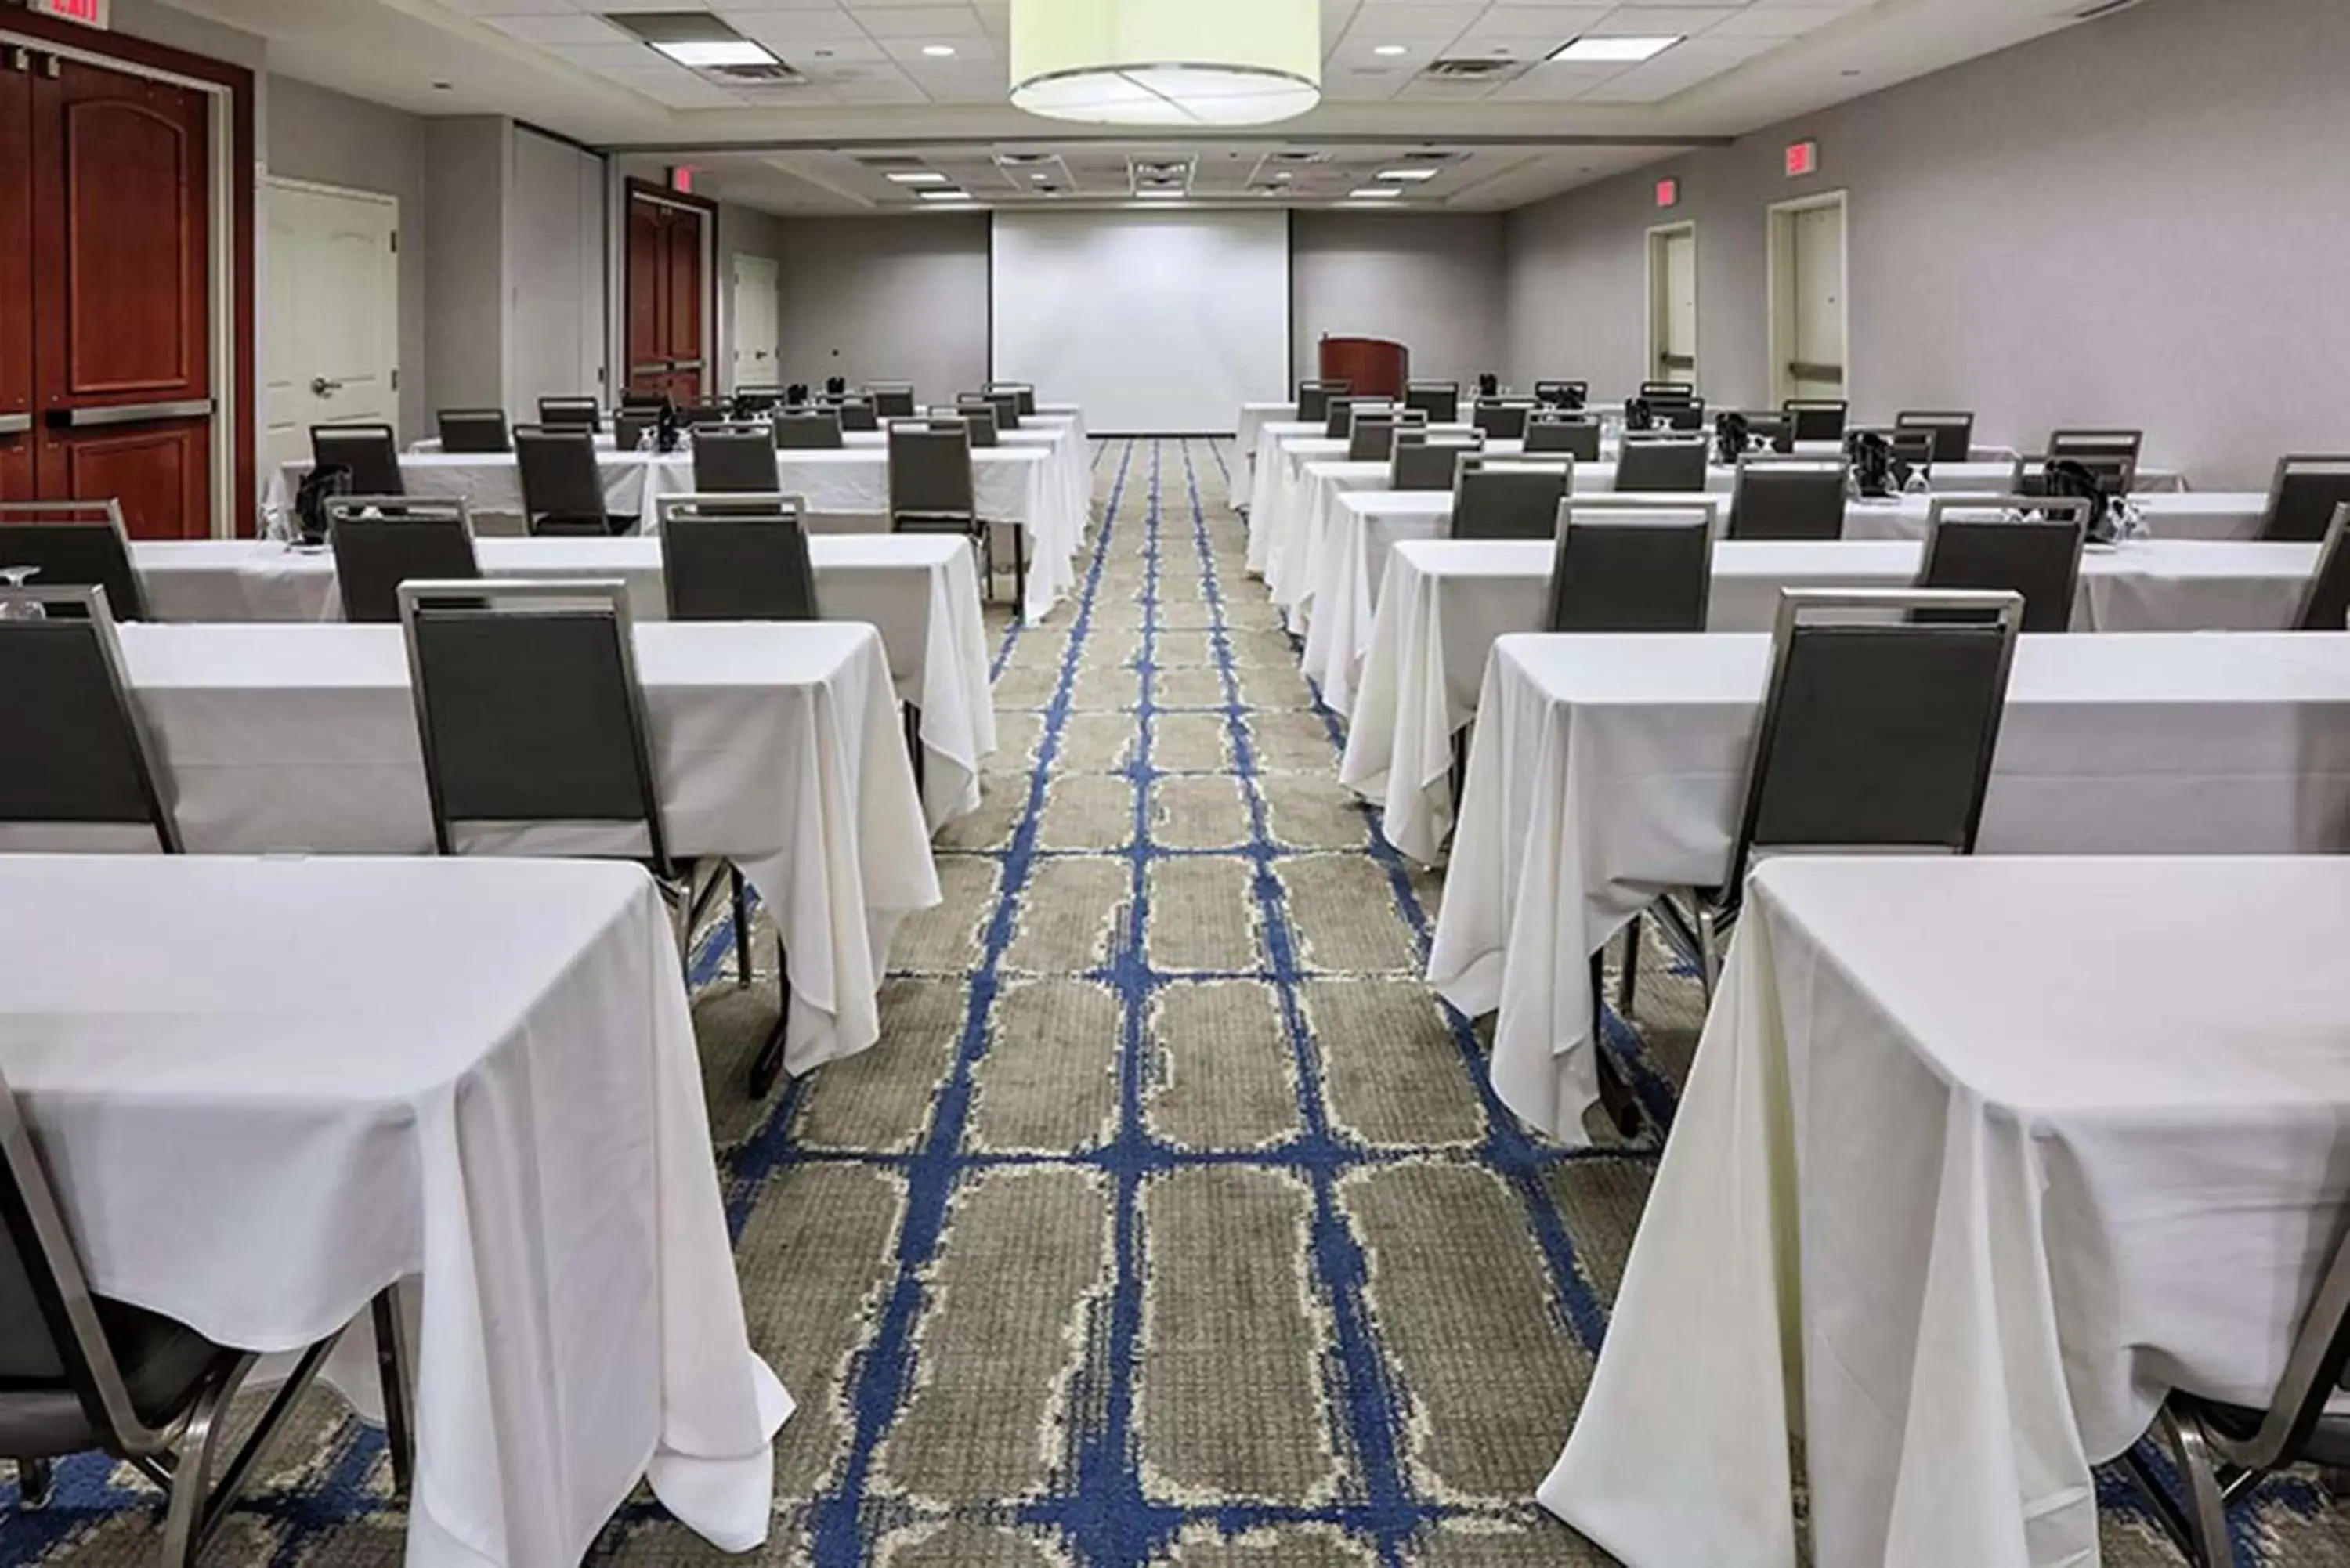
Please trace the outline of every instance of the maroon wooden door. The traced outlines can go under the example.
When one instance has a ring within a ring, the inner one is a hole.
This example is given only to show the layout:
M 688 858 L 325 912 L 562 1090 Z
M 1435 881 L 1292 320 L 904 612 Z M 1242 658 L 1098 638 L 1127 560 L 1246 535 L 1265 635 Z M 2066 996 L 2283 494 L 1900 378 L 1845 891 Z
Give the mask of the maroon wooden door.
M 626 260 L 628 389 L 639 393 L 665 393 L 682 405 L 702 397 L 705 372 L 703 232 L 704 215 L 701 210 L 632 193 L 629 201 Z
M 0 500 L 34 499 L 31 187 L 24 173 L 30 161 L 31 79 L 28 60 L 0 49 L 0 171 L 11 171 L 0 176 Z
M 671 365 L 670 383 L 671 400 L 684 405 L 700 400 L 704 385 L 703 296 L 702 215 L 688 209 L 673 209 L 668 233 L 668 343 Z
M 210 236 L 207 103 L 202 92 L 65 59 L 31 79 L 30 111 L 36 479 L 42 493 L 57 498 L 117 498 L 135 537 L 196 537 L 210 535 L 213 389 L 207 289 Z

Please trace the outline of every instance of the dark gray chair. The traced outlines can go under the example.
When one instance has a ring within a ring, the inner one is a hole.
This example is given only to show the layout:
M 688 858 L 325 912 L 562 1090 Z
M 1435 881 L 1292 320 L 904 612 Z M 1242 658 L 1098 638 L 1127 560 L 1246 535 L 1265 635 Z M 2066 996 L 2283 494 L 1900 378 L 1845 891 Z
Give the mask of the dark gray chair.
M 1430 432 L 1423 428 L 1397 431 L 1390 463 L 1389 489 L 1397 491 L 1454 491 L 1459 458 L 1483 451 L 1484 441 L 1481 432 Z
M 1713 544 L 1711 509 L 1635 507 L 1601 498 L 1589 501 L 1568 500 L 1562 507 L 1548 593 L 1545 629 L 1551 632 L 1701 632 L 1706 629 Z
M 910 382 L 881 382 L 869 384 L 865 390 L 871 400 L 878 420 L 886 420 L 914 417 L 918 411 L 914 386 Z
M 313 425 L 309 435 L 315 466 L 338 465 L 349 471 L 351 493 L 376 495 L 400 495 L 404 490 L 393 429 L 388 424 Z
M 994 400 L 976 395 L 961 395 L 954 408 L 931 410 L 934 414 L 962 419 L 969 428 L 971 445 L 974 451 L 995 448 L 1000 444 L 1001 426 L 998 421 L 1001 410 Z
M 2103 477 L 2111 476 L 2124 493 L 2136 489 L 2137 472 L 2142 460 L 2143 431 L 2114 429 L 2058 430 L 2052 432 L 2045 454 L 2046 462 L 2071 461 L 2081 462 Z
M 2160 1523 L 2195 1568 L 2231 1568 L 2238 1560 L 2229 1527 L 2229 1509 L 2281 1467 L 2306 1463 L 2332 1472 L 2350 1469 L 2350 1413 L 2329 1407 L 2344 1385 L 2345 1366 L 2350 1366 L 2350 1234 L 2335 1242 L 2292 1340 L 2278 1385 L 2262 1410 L 2240 1407 L 2173 1388 L 2158 1413 L 2149 1432 L 2162 1444 L 2185 1495 L 2183 1507 L 2139 1443 L 2126 1452 L 2124 1459 Z
M 1739 466 L 1725 536 L 1731 540 L 1836 540 L 1843 536 L 1846 499 L 1846 464 L 1840 459 L 1772 458 L 1744 460 Z
M 398 587 L 407 580 L 472 580 L 481 577 L 467 505 L 460 500 L 412 500 L 346 496 L 330 498 L 325 504 L 344 620 L 355 624 L 397 624 L 400 618 Z
M 731 410 L 733 418 L 738 421 L 763 419 L 785 401 L 785 389 L 780 385 L 737 385 L 732 396 Z
M 626 409 L 614 413 L 613 420 L 616 451 L 634 453 L 642 447 L 646 436 L 658 431 L 660 421 L 659 410 Z
M 1964 462 L 1971 458 L 1974 413 L 1963 410 L 1907 410 L 1897 413 L 1893 428 L 1902 431 L 1921 431 L 1930 433 L 1933 441 L 1932 461 L 1939 462 Z
M 891 526 L 896 532 L 953 533 L 970 539 L 979 553 L 986 591 L 992 592 L 995 573 L 993 532 L 977 514 L 972 462 L 973 421 L 935 414 L 926 420 L 893 421 L 889 430 L 889 478 Z M 1025 530 L 1014 530 L 1016 617 L 1025 602 Z
M 1296 420 L 1302 422 L 1316 423 L 1327 421 L 1331 398 L 1351 394 L 1352 382 L 1345 379 L 1305 379 L 1298 382 L 1296 389 Z
M 1458 421 L 1461 389 L 1459 381 L 1425 379 L 1407 381 L 1403 404 L 1407 409 L 1419 411 L 1431 423 L 1452 423 Z
M 612 514 L 608 510 L 602 473 L 590 431 L 577 428 L 566 430 L 518 431 L 515 436 L 520 485 L 527 526 L 534 535 L 607 536 L 633 529 L 637 517 Z
M 57 830 L 59 850 L 88 846 L 83 833 L 95 828 L 147 829 L 162 853 L 179 853 L 181 842 L 139 710 L 132 700 L 104 588 L 84 586 L 0 589 L 0 601 L 39 604 L 47 619 L 0 619 L 0 824 Z M 0 1391 L 0 1438 L 5 1438 L 8 1395 Z M 9 1311 L 0 1299 L 0 1323 Z
M 539 424 L 548 429 L 579 429 L 592 432 L 601 429 L 603 414 L 599 400 L 592 396 L 541 397 L 537 403 Z M 664 400 L 656 399 L 655 404 Z
M 736 493 L 766 495 L 779 491 L 775 441 L 772 430 L 763 424 L 748 429 L 698 431 L 693 441 L 692 458 L 695 491 L 702 493 Z
M 691 428 L 699 429 L 729 423 L 733 416 L 730 400 L 704 399 L 685 406 L 680 412 L 681 421 Z
M 1760 441 L 1769 450 L 1782 455 L 1792 455 L 1794 450 L 1795 434 L 1792 418 L 1783 410 L 1742 410 L 1740 414 L 1747 422 L 1747 432 L 1751 440 Z
M 1350 438 L 1353 421 L 1357 414 L 1391 411 L 1397 406 L 1388 399 L 1342 395 L 1328 399 L 1328 411 L 1324 431 L 1325 439 L 1344 440 Z
M 1669 400 L 1651 405 L 1656 429 L 1677 433 L 1700 432 L 1706 429 L 1707 405 L 1702 400 L 1692 399 L 1684 400 Z
M 1530 416 L 1523 428 L 1523 451 L 1527 455 L 1563 454 L 1580 462 L 1598 462 L 1601 456 L 1601 430 L 1596 421 L 1589 416 L 1566 413 L 1540 408 Z
M 2350 499 L 2350 455 L 2287 455 L 2278 462 L 2258 536 L 2264 541 L 2313 542 L 2324 538 L 2337 509 Z
M 2291 625 L 2293 629 L 2341 632 L 2350 621 L 2350 503 L 2337 506 L 2321 545 L 2317 565 L 2304 590 Z
M 2077 464 L 2095 479 L 2104 493 L 2118 497 L 2136 490 L 2137 459 L 2119 452 L 2076 451 L 2062 457 L 2051 454 L 2019 454 L 2012 466 L 2009 493 L 2037 498 L 2051 493 L 2050 468 L 2058 462 Z
M 1021 428 L 1021 395 L 1017 389 L 1009 389 L 998 390 L 991 388 L 977 394 L 962 394 L 958 397 L 958 407 L 975 400 L 978 404 L 993 410 L 998 433 L 1015 431 Z
M 1938 496 L 1929 503 L 1926 545 L 1918 587 L 1924 590 L 1984 590 L 2012 593 L 2022 599 L 2022 631 L 2061 634 L 2071 626 L 2091 505 L 2083 498 L 1971 497 Z
M 400 604 L 437 852 L 465 854 L 485 830 L 511 848 L 515 832 L 534 826 L 597 827 L 610 835 L 608 857 L 635 860 L 651 871 L 670 909 L 681 951 L 721 891 L 741 886 L 724 863 L 682 861 L 671 852 L 651 758 L 649 723 L 637 672 L 625 584 L 607 579 L 536 580 L 516 578 L 468 583 L 407 582 L 400 588 Z M 752 1094 L 763 1097 L 780 1069 L 785 1023 L 780 1015 L 749 1075 Z M 736 939 L 747 984 L 747 908 L 736 893 Z M 575 839 L 563 851 L 575 857 L 582 852 Z M 783 1012 L 790 1006 L 786 970 Z
M 1021 381 L 990 380 L 983 385 L 983 392 L 990 396 L 1008 395 L 1014 399 L 1014 413 L 1022 418 L 1035 415 L 1037 410 L 1035 386 L 1031 383 Z
M 1532 400 L 1508 399 L 1490 399 L 1480 397 L 1472 407 L 1471 423 L 1490 441 L 1522 440 L 1529 415 L 1535 406 Z
M 1700 438 L 1627 436 L 1621 445 L 1614 488 L 1627 493 L 1702 493 L 1708 489 L 1708 442 Z
M 1429 417 L 1423 410 L 1392 409 L 1382 411 L 1359 415 L 1353 420 L 1348 440 L 1347 460 L 1354 462 L 1391 462 L 1397 434 L 1407 430 L 1426 430 Z
M 1656 407 L 1669 403 L 1686 403 L 1696 400 L 1696 389 L 1693 383 L 1673 380 L 1649 380 L 1641 382 L 1638 395 L 1640 400 Z
M 877 407 L 869 398 L 844 397 L 818 405 L 831 407 L 837 410 L 842 431 L 855 432 L 872 432 L 881 429 L 880 419 Z
M 494 409 L 452 409 L 438 410 L 437 424 L 443 453 L 501 454 L 512 452 L 511 437 L 504 411 Z
M 260 1357 L 216 1345 L 183 1324 L 126 1303 L 97 1296 L 91 1289 L 32 1132 L 8 1084 L 0 1079 L 0 1456 L 15 1459 L 26 1505 L 47 1501 L 53 1459 L 98 1449 L 131 1467 L 168 1493 L 161 1542 L 151 1562 L 185 1568 L 206 1550 L 340 1334 L 307 1347 L 225 1465 L 230 1405 Z M 387 1417 L 393 1423 L 395 1481 L 404 1490 L 409 1478 L 407 1407 L 387 1373 Z
M 1846 400 L 1809 399 L 1789 399 L 1783 403 L 1783 410 L 1790 422 L 1793 440 L 1798 441 L 1842 441 L 1845 436 L 1850 405 Z
M 708 620 L 808 621 L 821 618 L 801 497 L 765 493 L 755 497 L 670 496 L 656 500 L 668 618 L 672 621 Z
M 1458 462 L 1449 536 L 1455 539 L 1549 539 L 1555 535 L 1560 507 L 1572 490 L 1573 460 L 1504 456 L 1479 453 L 1462 456 Z
M 791 450 L 835 450 L 844 446 L 843 433 L 837 410 L 830 409 L 816 410 L 780 410 L 771 417 L 774 442 L 778 448 Z
M 119 501 L 99 501 L 0 502 L 0 566 L 36 568 L 30 586 L 41 587 L 102 587 L 110 610 L 120 620 L 151 619 L 140 578 L 132 561 Z
M 1534 389 L 1536 401 L 1545 407 L 1572 410 L 1578 410 L 1587 406 L 1590 384 L 1585 380 L 1535 380 Z

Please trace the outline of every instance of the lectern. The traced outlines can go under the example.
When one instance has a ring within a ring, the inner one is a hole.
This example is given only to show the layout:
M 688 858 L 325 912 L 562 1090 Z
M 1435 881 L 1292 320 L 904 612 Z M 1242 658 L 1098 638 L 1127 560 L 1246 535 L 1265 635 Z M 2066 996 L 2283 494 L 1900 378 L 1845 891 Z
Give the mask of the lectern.
M 1355 395 L 1387 398 L 1399 401 L 1403 398 L 1409 375 L 1409 350 L 1399 343 L 1383 339 L 1325 335 L 1319 341 L 1319 375 L 1326 379 L 1349 380 Z

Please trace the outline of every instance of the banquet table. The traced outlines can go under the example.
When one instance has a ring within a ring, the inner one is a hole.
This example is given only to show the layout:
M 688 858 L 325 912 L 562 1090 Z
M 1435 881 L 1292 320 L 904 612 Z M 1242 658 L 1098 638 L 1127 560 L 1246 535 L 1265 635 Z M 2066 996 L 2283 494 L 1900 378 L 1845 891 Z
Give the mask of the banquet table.
M 974 492 L 980 514 L 990 521 L 1019 525 L 1027 538 L 1026 618 L 1039 621 L 1075 587 L 1075 555 L 1082 542 L 1086 514 L 1076 509 L 1066 462 L 1044 443 L 981 449 L 972 452 Z M 801 496 L 812 515 L 886 518 L 889 511 L 888 457 L 881 447 L 845 447 L 828 450 L 784 450 L 777 452 L 778 481 L 783 493 Z M 464 500 L 475 512 L 521 514 L 518 463 L 510 454 L 408 455 L 400 459 L 404 487 L 411 496 Z M 691 456 L 598 452 L 609 512 L 638 516 L 646 529 L 653 527 L 653 503 L 663 496 L 692 493 L 694 483 Z M 281 464 L 271 478 L 263 506 L 272 533 L 283 535 L 300 480 L 312 464 L 305 459 Z
M 748 1342 L 707 1119 L 696 1042 L 670 919 L 647 874 L 625 863 L 11 855 L 0 866 L 0 1066 L 47 1167 L 93 1290 L 182 1321 L 220 1345 L 264 1353 L 294 1350 L 336 1333 L 395 1282 L 420 1309 L 413 1355 L 416 1473 L 406 1511 L 411 1568 L 576 1563 L 641 1477 L 677 1516 L 723 1551 L 750 1551 L 771 1529 L 774 1434 L 793 1410 L 790 1397 Z
M 1541 631 L 1554 551 L 1546 542 L 1420 540 L 1397 545 L 1363 648 L 1348 672 L 1321 675 L 1324 698 L 1349 719 L 1341 780 L 1383 808 L 1385 835 L 1398 850 L 1432 865 L 1452 820 L 1451 766 L 1454 734 L 1472 721 L 1488 654 L 1498 636 Z M 2095 632 L 2230 630 L 2277 631 L 2288 628 L 2317 560 L 2315 545 L 2150 541 L 2085 556 L 2074 604 L 2074 630 Z M 1724 542 L 1715 545 L 1709 630 L 1766 633 L 1773 624 L 1781 593 L 1788 587 L 1902 588 L 1913 584 L 1921 567 L 1922 545 L 1895 542 Z
M 879 630 L 897 694 L 920 711 L 919 737 L 927 757 L 921 781 L 925 816 L 933 829 L 979 806 L 978 766 L 997 745 L 988 649 L 972 550 L 961 538 L 917 535 L 818 534 L 808 538 L 820 607 L 828 620 L 868 623 Z M 341 614 L 331 553 L 293 549 L 276 541 L 138 541 L 131 555 L 156 618 L 168 622 L 337 620 Z M 623 581 L 634 618 L 656 621 L 667 613 L 660 542 L 653 536 L 475 539 L 476 560 L 485 576 L 599 577 Z
M 890 936 L 903 915 L 938 904 L 941 896 L 879 634 L 864 624 L 650 623 L 634 627 L 637 668 L 650 720 L 653 766 L 671 851 L 683 857 L 722 857 L 738 866 L 773 915 L 785 944 L 792 988 L 785 1064 L 795 1075 L 868 1048 L 879 1037 L 878 992 Z M 433 839 L 401 628 L 393 625 L 124 625 L 118 628 L 131 688 L 160 753 L 163 780 L 189 853 L 432 854 Z M 500 847 L 559 852 L 577 846 L 570 836 Z M 0 848 L 53 846 L 10 832 Z
M 1503 636 L 1484 669 L 1466 784 L 1427 974 L 1440 993 L 1471 1017 L 1498 1011 L 1490 1068 L 1497 1095 L 1526 1123 L 1575 1142 L 1594 1094 L 1588 956 L 1665 890 L 1715 886 L 1726 874 L 1769 670 L 1772 639 L 1755 634 L 1621 635 Z M 2319 633 L 2024 635 L 2017 648 L 1978 845 L 1983 854 L 2200 854 L 2338 853 L 2350 849 L 2350 634 Z
M 1241 406 L 1234 443 L 1237 460 L 1230 470 L 1229 501 L 1233 510 L 1244 513 L 1250 508 L 1250 484 L 1263 426 L 1270 421 L 1296 422 L 1297 403 L 1294 400 L 1287 401 L 1249 401 Z
M 1824 1568 L 2054 1568 L 2098 1561 L 2095 1465 L 2126 1449 L 2172 1388 L 2262 1408 L 2338 1235 L 2350 1180 L 2340 1154 L 2350 1095 L 2339 981 L 2341 934 L 2350 927 L 2350 867 L 2336 857 L 2175 859 L 1793 859 L 1759 869 L 1635 1241 L 1589 1393 L 1539 1501 L 1633 1568 L 1697 1563 L 1795 1568 L 1789 1429 L 1804 1432 L 1813 1561 Z

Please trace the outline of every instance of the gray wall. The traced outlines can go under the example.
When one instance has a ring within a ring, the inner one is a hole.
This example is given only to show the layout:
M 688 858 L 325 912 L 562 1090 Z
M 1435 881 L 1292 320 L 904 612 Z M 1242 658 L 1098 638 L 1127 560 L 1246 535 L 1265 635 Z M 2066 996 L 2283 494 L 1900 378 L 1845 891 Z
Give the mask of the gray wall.
M 990 375 L 989 219 L 983 214 L 926 214 L 910 217 L 790 219 L 780 222 L 783 254 L 781 321 L 782 379 L 820 385 L 827 376 L 841 375 L 850 381 L 910 379 L 923 401 L 951 401 L 956 392 L 977 389 Z
M 431 246 L 426 205 L 425 124 L 422 119 L 284 77 L 267 78 L 268 105 L 265 161 L 270 174 L 394 196 L 400 202 L 399 328 L 401 430 L 411 440 L 428 431 L 426 261 Z
M 432 238 L 426 255 L 428 313 L 426 352 L 427 407 L 501 407 L 504 400 L 504 207 L 508 170 L 509 122 L 494 117 L 469 116 L 427 121 L 426 228 Z
M 2350 8 L 2334 0 L 2153 0 L 2149 5 L 2025 46 L 1509 215 L 1510 379 L 1585 375 L 1609 394 L 1640 379 L 1644 350 L 1645 229 L 1661 220 L 1693 218 L 1699 228 L 1700 379 L 1716 402 L 1756 402 L 1767 396 L 1766 209 L 1771 202 L 1839 189 L 1849 192 L 1849 363 L 1856 411 L 1874 419 L 1908 405 L 1973 407 L 1987 439 L 2033 445 L 2059 423 L 2111 422 L 2146 428 L 2151 460 L 2184 465 L 2202 488 L 2262 488 L 2282 452 L 2350 450 L 2350 294 L 2339 286 L 2350 238 L 2350 129 L 2339 67 L 2350 55 Z M 1821 140 L 1823 175 L 1792 182 L 1781 174 L 1783 147 L 1802 135 Z M 1652 208 L 1652 182 L 1669 172 L 1683 180 L 1683 204 L 1669 215 Z
M 1481 371 L 1501 371 L 1507 344 L 1508 277 L 1504 219 L 1499 214 L 1419 214 L 1300 211 L 1294 215 L 1292 233 L 1292 366 L 1296 376 L 1312 376 L 1318 362 L 1316 344 L 1325 334 L 1396 338 L 1409 348 L 1411 376 L 1471 383 Z
M 769 347 L 778 357 L 764 378 L 780 385 L 782 265 L 785 253 L 785 221 L 767 213 L 731 203 L 721 203 L 717 218 L 712 258 L 717 296 L 717 320 L 710 347 L 721 390 L 733 391 L 734 290 L 732 259 L 738 254 L 766 258 L 778 263 L 778 341 Z

